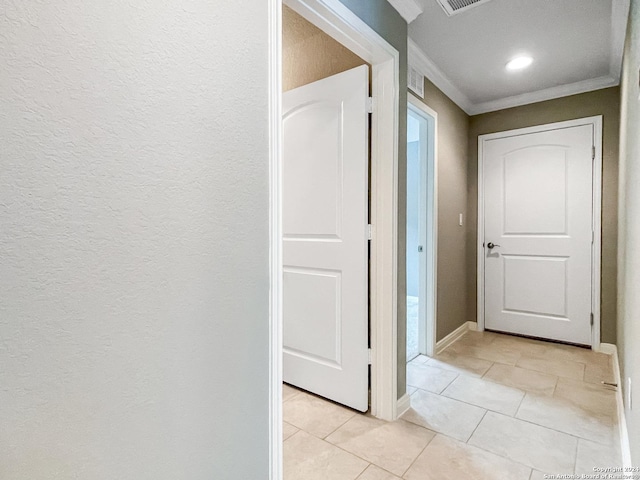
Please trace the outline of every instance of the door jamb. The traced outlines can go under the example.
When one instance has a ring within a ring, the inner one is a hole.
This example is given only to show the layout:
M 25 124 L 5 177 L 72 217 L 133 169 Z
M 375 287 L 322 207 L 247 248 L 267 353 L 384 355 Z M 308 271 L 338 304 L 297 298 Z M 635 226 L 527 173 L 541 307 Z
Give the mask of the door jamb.
M 601 245 L 602 229 L 601 225 L 602 207 L 602 133 L 603 117 L 601 115 L 553 123 L 478 136 L 478 203 L 477 268 L 477 322 L 479 331 L 484 331 L 485 327 L 484 308 L 484 168 L 484 142 L 490 140 L 577 126 L 586 125 L 592 125 L 594 136 L 595 157 L 593 161 L 592 210 L 592 229 L 593 233 L 592 256 L 592 310 L 594 317 L 592 332 L 591 346 L 594 351 L 600 351 L 601 317 L 600 313 L 601 297 Z
M 425 257 L 426 265 L 426 289 L 425 302 L 428 307 L 424 316 L 420 315 L 420 322 L 419 353 L 432 357 L 436 352 L 437 300 L 437 255 L 438 233 L 438 171 L 437 160 L 438 144 L 437 140 L 438 130 L 438 117 L 437 112 L 430 108 L 422 101 L 409 92 L 408 98 L 409 108 L 428 121 L 429 126 L 427 130 L 427 157 L 426 161 L 427 173 L 426 198 L 427 208 L 426 235 L 426 245 L 427 249 Z
M 397 236 L 398 198 L 399 52 L 338 0 L 284 0 L 284 3 L 372 65 L 372 96 L 374 100 L 371 129 L 371 199 L 370 211 L 373 230 L 369 278 L 370 286 L 370 338 L 372 354 L 371 377 L 371 414 L 385 420 L 394 420 L 398 413 L 397 382 Z M 281 98 L 282 78 L 281 0 L 269 0 L 269 46 L 270 204 L 270 270 L 269 379 L 270 479 L 275 480 L 282 478 L 282 227 L 281 163 L 282 159 Z

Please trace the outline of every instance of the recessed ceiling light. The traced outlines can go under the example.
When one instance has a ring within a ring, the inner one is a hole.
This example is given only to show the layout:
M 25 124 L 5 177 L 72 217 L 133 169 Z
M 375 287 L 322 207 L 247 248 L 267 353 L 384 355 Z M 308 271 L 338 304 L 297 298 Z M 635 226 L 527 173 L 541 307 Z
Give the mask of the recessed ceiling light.
M 530 56 L 520 56 L 513 59 L 507 63 L 506 68 L 507 70 L 512 71 L 524 69 L 532 64 L 533 60 Z

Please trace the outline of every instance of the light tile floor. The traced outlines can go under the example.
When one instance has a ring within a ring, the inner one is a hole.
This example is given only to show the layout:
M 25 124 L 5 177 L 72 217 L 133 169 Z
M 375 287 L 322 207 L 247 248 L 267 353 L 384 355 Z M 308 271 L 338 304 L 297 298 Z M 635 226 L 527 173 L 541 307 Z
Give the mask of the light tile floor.
M 412 407 L 402 418 L 394 422 L 385 422 L 351 410 L 284 384 L 284 480 L 446 480 L 452 479 L 498 480 L 529 480 L 543 478 L 545 474 L 593 474 L 593 467 L 621 466 L 616 407 L 615 390 L 600 383 L 613 381 L 611 357 L 585 349 L 487 332 L 469 332 L 436 358 L 418 357 L 407 365 L 407 378 Z

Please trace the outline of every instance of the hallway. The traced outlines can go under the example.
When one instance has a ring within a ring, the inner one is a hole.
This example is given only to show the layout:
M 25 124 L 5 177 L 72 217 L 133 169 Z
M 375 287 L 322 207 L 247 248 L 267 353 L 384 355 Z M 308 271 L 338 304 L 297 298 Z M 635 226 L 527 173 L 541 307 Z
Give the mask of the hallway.
M 594 467 L 612 467 L 621 465 L 615 391 L 601 382 L 614 382 L 610 356 L 575 347 L 492 333 L 471 331 L 435 358 L 419 356 L 407 365 L 407 380 L 412 408 L 399 420 L 389 423 L 353 411 L 288 386 L 284 384 L 284 480 L 442 480 L 463 478 L 485 480 L 504 478 L 512 480 L 543 479 L 545 474 L 594 473 Z

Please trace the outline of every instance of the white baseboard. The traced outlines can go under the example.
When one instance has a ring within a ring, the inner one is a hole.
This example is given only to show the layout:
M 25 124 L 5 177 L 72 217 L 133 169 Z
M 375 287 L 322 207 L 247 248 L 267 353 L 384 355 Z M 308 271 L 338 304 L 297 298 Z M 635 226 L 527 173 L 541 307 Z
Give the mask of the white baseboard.
M 477 322 L 467 321 L 462 325 L 458 328 L 442 339 L 436 343 L 436 354 L 439 354 L 455 342 L 461 337 L 469 330 L 477 330 Z
M 630 446 L 626 421 L 624 404 L 623 400 L 621 375 L 617 347 L 615 344 L 600 343 L 599 352 L 608 354 L 612 356 L 615 382 L 618 386 L 616 390 L 617 411 L 622 459 L 622 467 L 627 468 L 632 467 Z
M 399 418 L 410 409 L 411 404 L 410 403 L 410 397 L 406 392 L 397 402 L 397 407 L 396 418 Z

